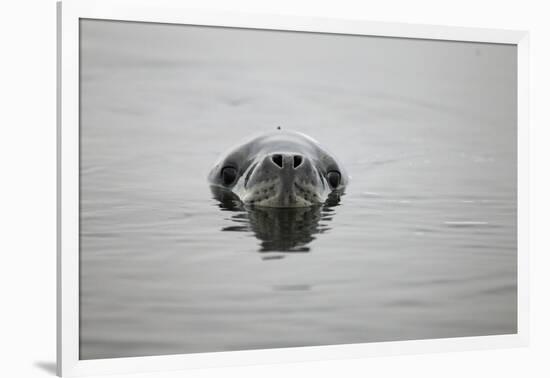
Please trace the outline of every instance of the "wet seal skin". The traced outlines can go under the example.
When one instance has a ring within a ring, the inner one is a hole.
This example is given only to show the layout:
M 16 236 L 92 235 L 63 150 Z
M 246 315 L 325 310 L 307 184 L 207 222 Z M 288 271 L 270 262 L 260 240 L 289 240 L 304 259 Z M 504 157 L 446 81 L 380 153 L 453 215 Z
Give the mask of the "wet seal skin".
M 215 197 L 222 202 L 232 201 L 248 206 L 274 208 L 300 208 L 338 202 L 350 178 L 336 158 L 309 136 L 295 131 L 284 131 L 279 129 L 257 136 L 234 148 L 222 156 L 209 173 L 208 179 Z

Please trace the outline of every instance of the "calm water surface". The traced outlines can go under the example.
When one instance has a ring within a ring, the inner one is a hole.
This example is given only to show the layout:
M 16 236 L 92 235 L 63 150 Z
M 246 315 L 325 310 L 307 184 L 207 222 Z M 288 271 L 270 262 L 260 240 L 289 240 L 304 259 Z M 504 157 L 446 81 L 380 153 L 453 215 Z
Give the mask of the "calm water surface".
M 80 358 L 85 359 L 204 352 L 516 333 L 516 317 L 516 63 L 514 46 L 225 29 L 85 20 L 81 24 L 81 119 Z M 353 177 L 345 195 L 338 206 L 293 210 L 245 210 L 223 206 L 212 198 L 205 176 L 221 153 L 253 134 L 279 126 L 309 134 L 334 153 Z

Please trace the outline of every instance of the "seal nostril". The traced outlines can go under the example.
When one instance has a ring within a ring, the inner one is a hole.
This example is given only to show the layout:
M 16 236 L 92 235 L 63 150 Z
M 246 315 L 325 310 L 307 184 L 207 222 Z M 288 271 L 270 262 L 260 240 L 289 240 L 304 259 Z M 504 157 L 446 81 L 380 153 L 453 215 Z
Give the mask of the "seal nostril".
M 272 155 L 272 160 L 275 164 L 281 168 L 283 168 L 283 159 L 282 155 L 278 154 L 274 154 L 276 155 Z
M 294 155 L 293 160 L 293 167 L 296 168 L 300 166 L 303 160 L 302 156 L 298 155 Z

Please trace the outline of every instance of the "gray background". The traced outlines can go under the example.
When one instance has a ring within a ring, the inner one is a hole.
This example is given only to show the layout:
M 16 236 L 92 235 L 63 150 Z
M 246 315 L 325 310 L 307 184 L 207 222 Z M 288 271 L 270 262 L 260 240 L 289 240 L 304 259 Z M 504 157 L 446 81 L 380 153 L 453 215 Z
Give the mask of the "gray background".
M 81 353 L 82 359 L 261 348 L 516 333 L 516 50 L 515 46 L 131 23 L 84 20 L 81 24 Z M 302 253 L 266 251 L 245 213 L 221 211 L 210 195 L 205 175 L 220 153 L 252 133 L 274 129 L 277 125 L 309 134 L 336 154 L 353 177 L 342 205 L 323 214 Z

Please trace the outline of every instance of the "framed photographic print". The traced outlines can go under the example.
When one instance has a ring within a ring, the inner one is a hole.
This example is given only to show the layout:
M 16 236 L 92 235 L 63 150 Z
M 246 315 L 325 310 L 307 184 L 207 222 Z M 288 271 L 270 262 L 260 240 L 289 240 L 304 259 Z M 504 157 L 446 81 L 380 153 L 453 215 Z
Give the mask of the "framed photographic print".
M 58 169 L 58 374 L 65 376 L 178 369 L 527 345 L 527 32 L 190 10 L 178 6 L 177 1 L 112 1 L 108 2 L 66 1 L 58 4 Z

